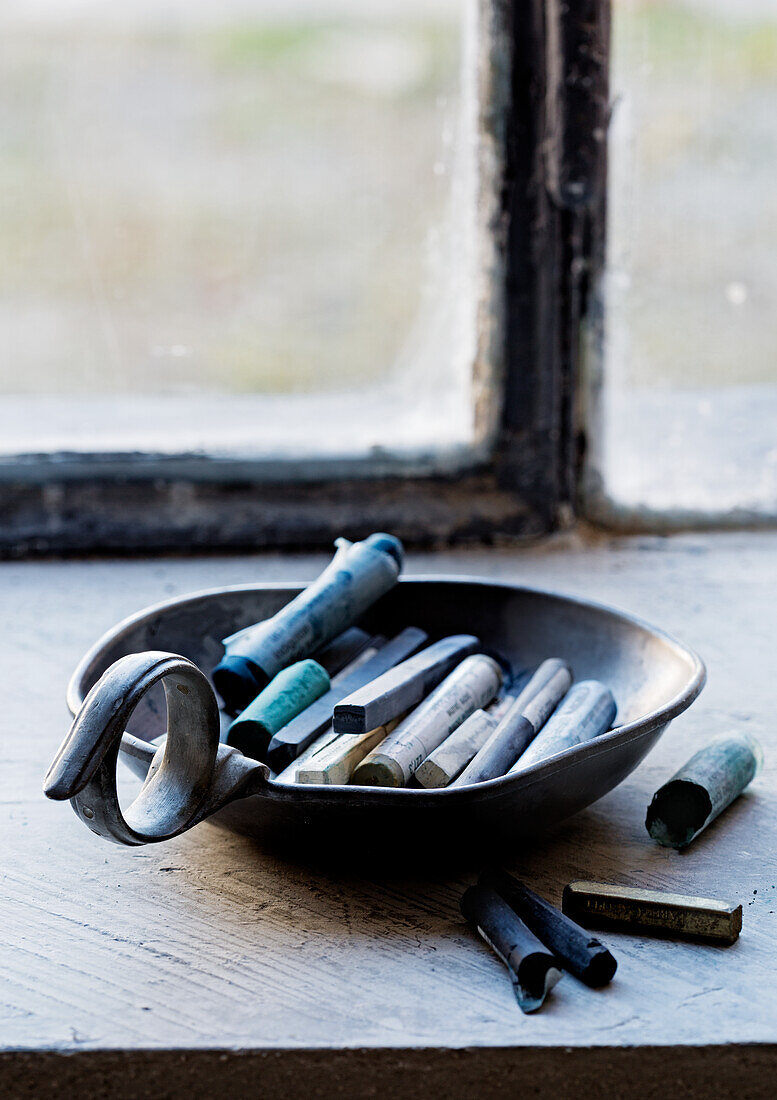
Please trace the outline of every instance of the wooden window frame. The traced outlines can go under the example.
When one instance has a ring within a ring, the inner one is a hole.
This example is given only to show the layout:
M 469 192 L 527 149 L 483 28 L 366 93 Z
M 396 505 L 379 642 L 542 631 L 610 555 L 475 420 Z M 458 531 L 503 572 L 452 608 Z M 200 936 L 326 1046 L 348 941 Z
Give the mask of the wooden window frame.
M 481 0 L 481 170 L 498 176 L 492 203 L 481 202 L 481 229 L 491 250 L 489 292 L 479 306 L 480 349 L 474 366 L 477 446 L 454 460 L 433 454 L 410 460 L 387 454 L 362 462 L 250 462 L 190 455 L 27 455 L 0 464 L 0 556 L 15 557 L 44 553 L 133 552 L 323 546 L 344 531 L 354 538 L 381 527 L 416 545 L 542 535 L 572 522 L 585 446 L 584 411 L 579 383 L 581 347 L 600 340 L 601 318 L 594 287 L 603 266 L 610 0 Z

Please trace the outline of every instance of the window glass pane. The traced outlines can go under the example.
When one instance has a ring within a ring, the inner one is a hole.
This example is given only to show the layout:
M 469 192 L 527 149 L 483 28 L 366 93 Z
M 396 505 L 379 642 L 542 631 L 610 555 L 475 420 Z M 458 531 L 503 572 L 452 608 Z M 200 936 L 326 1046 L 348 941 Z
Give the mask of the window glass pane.
M 468 64 L 473 5 L 459 0 L 128 0 L 5 0 L 0 8 L 0 248 L 1 446 L 6 453 L 57 450 L 135 450 L 278 454 L 431 446 L 466 442 L 472 434 L 471 372 L 475 353 L 475 106 Z
M 594 443 L 607 497 L 617 507 L 654 509 L 682 514 L 777 513 L 777 185 L 777 4 L 770 0 L 615 0 L 613 7 L 612 122 L 610 138 L 609 265 L 606 288 L 607 328 L 602 434 Z

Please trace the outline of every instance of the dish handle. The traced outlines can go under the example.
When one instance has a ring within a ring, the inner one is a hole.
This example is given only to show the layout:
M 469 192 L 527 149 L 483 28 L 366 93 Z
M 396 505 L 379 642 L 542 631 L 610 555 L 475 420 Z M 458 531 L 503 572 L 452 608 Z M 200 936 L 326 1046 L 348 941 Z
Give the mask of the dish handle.
M 244 757 L 237 749 L 219 743 L 219 712 L 215 693 L 208 679 L 191 661 L 179 655 L 155 651 L 127 655 L 111 665 L 87 695 L 44 780 L 44 794 L 55 800 L 70 799 L 77 816 L 95 833 L 114 842 L 135 845 L 165 840 L 184 832 L 231 801 L 253 793 L 270 778 L 267 766 Z M 167 737 L 158 748 L 125 732 L 129 719 L 145 694 L 161 680 L 165 693 L 167 713 Z M 115 781 L 118 755 L 123 740 L 133 756 L 144 756 L 151 762 L 142 787 L 134 801 L 122 810 Z

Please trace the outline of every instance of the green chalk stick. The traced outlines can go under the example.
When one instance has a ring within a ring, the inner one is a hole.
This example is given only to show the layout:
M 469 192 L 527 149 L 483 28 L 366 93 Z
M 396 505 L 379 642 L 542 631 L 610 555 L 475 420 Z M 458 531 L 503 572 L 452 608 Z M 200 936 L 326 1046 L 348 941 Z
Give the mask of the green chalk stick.
M 739 796 L 762 768 L 763 754 L 760 744 L 747 733 L 735 734 L 714 739 L 698 752 L 665 784 L 654 795 L 647 812 L 646 827 L 651 837 L 663 846 L 683 849 Z
M 231 724 L 227 733 L 226 742 L 251 758 L 262 760 L 272 737 L 282 728 L 330 689 L 330 679 L 325 669 L 311 658 L 293 664 L 279 672 Z

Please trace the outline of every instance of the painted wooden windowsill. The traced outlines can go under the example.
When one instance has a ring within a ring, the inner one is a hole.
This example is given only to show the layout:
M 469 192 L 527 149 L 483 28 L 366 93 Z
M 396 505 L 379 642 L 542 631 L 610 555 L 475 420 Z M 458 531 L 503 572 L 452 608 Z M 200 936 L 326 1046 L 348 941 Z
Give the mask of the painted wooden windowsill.
M 602 936 L 620 960 L 616 979 L 608 989 L 593 993 L 566 976 L 541 1013 L 526 1018 L 518 1011 L 503 967 L 462 923 L 457 900 L 474 875 L 384 882 L 334 876 L 305 865 L 280 863 L 247 840 L 206 824 L 173 841 L 136 850 L 114 847 L 92 836 L 66 807 L 43 799 L 41 778 L 69 722 L 64 703 L 65 681 L 84 650 L 119 618 L 150 603 L 189 590 L 256 579 L 309 579 L 324 564 L 324 555 L 11 563 L 0 566 L 4 619 L 1 663 L 7 677 L 3 747 L 3 878 L 0 937 L 3 941 L 0 1086 L 5 1095 L 101 1095 L 96 1081 L 117 1095 L 206 1096 L 210 1089 L 279 1097 L 301 1080 L 360 1096 L 373 1087 L 380 1096 L 510 1091 L 542 1080 L 546 1089 L 609 1083 L 614 1096 L 639 1074 L 644 1096 L 653 1095 L 669 1070 L 694 1096 L 746 1073 L 756 1096 L 777 1048 L 777 1001 L 774 990 L 777 920 L 777 815 L 775 811 L 774 628 L 777 618 L 777 532 L 587 540 L 570 535 L 524 550 L 465 550 L 409 555 L 408 571 L 480 574 L 587 596 L 627 609 L 676 634 L 698 651 L 708 665 L 709 685 L 631 777 L 615 791 L 548 837 L 516 853 L 511 867 L 556 903 L 566 882 L 581 877 L 626 882 L 742 901 L 745 925 L 738 944 L 725 949 L 618 935 Z M 766 769 L 745 795 L 683 855 L 657 848 L 644 833 L 645 810 L 652 791 L 711 735 L 742 728 L 763 739 Z

